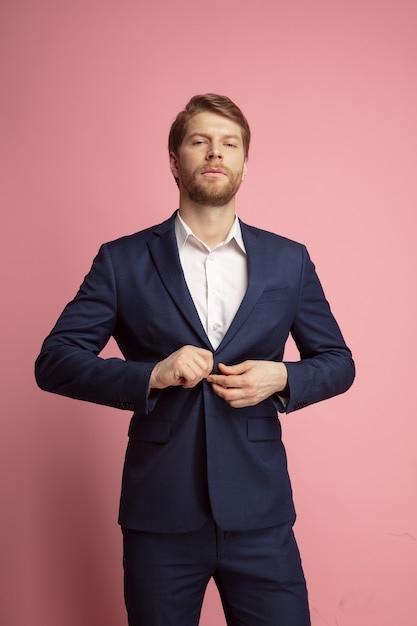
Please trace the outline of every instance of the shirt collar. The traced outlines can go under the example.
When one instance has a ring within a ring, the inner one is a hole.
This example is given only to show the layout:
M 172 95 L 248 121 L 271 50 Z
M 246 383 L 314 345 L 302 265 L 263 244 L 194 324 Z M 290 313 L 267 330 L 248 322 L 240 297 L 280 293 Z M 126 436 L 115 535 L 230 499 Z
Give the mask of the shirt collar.
M 179 250 L 181 250 L 187 241 L 189 237 L 192 237 L 203 245 L 208 251 L 209 249 L 193 232 L 180 216 L 177 210 L 175 221 L 175 231 Z M 229 243 L 233 238 L 242 252 L 246 254 L 246 251 L 239 221 L 236 215 L 235 219 L 231 228 L 225 240 L 216 246 L 217 247 Z

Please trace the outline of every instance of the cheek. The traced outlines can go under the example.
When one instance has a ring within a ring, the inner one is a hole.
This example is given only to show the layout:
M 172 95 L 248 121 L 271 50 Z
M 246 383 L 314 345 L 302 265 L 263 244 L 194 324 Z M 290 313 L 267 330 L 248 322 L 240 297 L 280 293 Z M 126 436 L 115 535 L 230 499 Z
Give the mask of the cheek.
M 189 176 L 193 173 L 194 173 L 197 168 L 197 164 L 192 159 L 188 159 L 182 161 L 178 169 L 180 173 L 184 173 Z

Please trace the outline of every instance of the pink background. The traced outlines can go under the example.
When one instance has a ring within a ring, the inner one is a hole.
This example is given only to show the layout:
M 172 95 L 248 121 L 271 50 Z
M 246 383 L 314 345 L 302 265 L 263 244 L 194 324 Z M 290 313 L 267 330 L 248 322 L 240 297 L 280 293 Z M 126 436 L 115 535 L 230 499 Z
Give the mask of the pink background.
M 226 0 L 221 3 L 157 0 L 3 0 L 0 7 L 1 121 L 2 294 L 1 539 L 0 623 L 10 626 L 113 626 L 126 623 L 122 595 L 121 540 L 116 518 L 129 414 L 40 392 L 33 379 L 33 363 L 42 342 L 66 302 L 73 296 L 101 243 L 165 219 L 177 206 L 177 191 L 168 167 L 166 140 L 171 119 L 193 94 L 210 90 L 228 95 L 244 109 L 254 131 L 249 171 L 238 199 L 238 213 L 244 220 L 306 243 L 357 363 L 357 381 L 349 393 L 282 418 L 299 518 L 296 527 L 309 585 L 313 626 L 415 626 L 417 622 L 416 387 L 416 327 L 417 3 L 413 0 Z M 208 588 L 201 625 L 222 626 L 224 622 L 215 589 Z

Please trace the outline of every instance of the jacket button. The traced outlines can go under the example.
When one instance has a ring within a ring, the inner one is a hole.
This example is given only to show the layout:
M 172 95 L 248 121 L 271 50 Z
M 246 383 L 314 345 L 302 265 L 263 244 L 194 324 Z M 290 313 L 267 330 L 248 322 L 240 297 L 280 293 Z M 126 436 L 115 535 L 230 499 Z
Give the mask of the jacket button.
M 309 404 L 305 401 L 300 401 L 295 404 L 294 407 L 297 410 L 305 407 Z

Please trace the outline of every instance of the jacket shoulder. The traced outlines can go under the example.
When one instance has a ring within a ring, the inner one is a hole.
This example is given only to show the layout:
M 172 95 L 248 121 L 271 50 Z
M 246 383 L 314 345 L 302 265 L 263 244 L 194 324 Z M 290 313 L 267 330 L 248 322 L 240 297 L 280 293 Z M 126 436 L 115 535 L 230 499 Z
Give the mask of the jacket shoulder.
M 247 235 L 255 237 L 264 245 L 274 247 L 278 247 L 282 249 L 292 250 L 295 252 L 301 252 L 305 251 L 306 247 L 304 244 L 273 232 L 249 225 L 243 222 L 240 222 L 241 224 L 243 236 Z
M 108 248 L 112 251 L 126 250 L 131 248 L 136 249 L 140 246 L 146 245 L 147 242 L 157 237 L 164 232 L 171 229 L 174 229 L 174 221 L 172 217 L 163 222 L 146 228 L 140 231 L 135 232 L 104 243 L 103 246 Z

